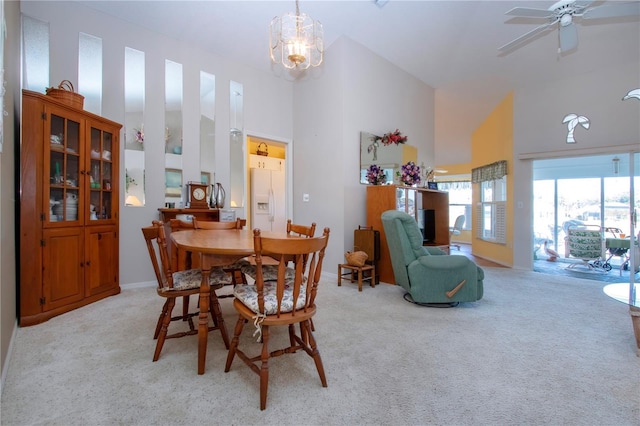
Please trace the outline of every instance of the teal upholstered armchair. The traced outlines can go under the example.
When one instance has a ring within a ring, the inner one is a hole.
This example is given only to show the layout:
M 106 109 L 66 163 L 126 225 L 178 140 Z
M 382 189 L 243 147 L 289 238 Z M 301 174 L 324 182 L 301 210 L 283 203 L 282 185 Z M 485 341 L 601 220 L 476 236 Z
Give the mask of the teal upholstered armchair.
M 458 255 L 448 255 L 438 248 L 422 246 L 423 238 L 417 223 L 413 217 L 403 212 L 392 210 L 384 212 L 381 217 L 390 253 L 396 283 L 406 289 L 414 302 L 426 304 L 465 302 L 481 300 L 483 293 L 483 282 L 484 274 L 483 270 L 467 257 Z

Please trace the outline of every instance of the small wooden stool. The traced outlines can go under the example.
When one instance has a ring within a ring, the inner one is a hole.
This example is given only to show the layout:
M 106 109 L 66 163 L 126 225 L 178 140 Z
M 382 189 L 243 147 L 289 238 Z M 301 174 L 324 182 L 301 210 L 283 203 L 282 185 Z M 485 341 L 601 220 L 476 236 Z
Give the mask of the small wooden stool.
M 349 279 L 352 284 L 355 280 L 354 275 L 355 273 L 357 276 L 358 287 L 359 291 L 362 291 L 362 285 L 363 281 L 370 281 L 370 286 L 375 288 L 375 266 L 373 265 L 366 264 L 363 266 L 357 266 L 346 264 L 338 264 L 338 286 L 341 286 L 341 282 L 343 277 L 349 275 Z M 365 271 L 371 271 L 368 277 L 363 276 Z M 344 273 L 343 268 L 350 270 Z

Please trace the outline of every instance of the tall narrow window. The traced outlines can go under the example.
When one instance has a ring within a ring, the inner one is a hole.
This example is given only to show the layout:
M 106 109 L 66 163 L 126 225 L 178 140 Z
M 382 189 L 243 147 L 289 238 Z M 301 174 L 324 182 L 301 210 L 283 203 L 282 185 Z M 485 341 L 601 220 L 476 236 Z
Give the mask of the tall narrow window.
M 472 183 L 480 183 L 480 200 L 476 207 L 476 222 L 475 226 L 477 238 L 497 243 L 506 243 L 506 216 L 507 184 L 506 180 L 507 170 L 507 160 L 502 160 L 490 164 L 472 169 Z
M 49 24 L 45 22 L 23 15 L 22 19 L 23 29 L 22 37 L 23 61 L 23 85 L 26 89 L 42 93 L 44 93 L 49 84 L 49 71 L 50 67 L 49 56 Z
M 502 178 L 481 182 L 481 204 L 478 218 L 481 222 L 478 232 L 478 236 L 483 239 L 500 243 L 506 243 L 506 176 Z
M 215 76 L 202 71 L 200 73 L 200 158 L 201 182 L 208 185 L 213 183 L 215 168 L 215 122 L 214 118 L 215 114 Z
M 183 125 L 182 112 L 183 90 L 183 69 L 181 64 L 166 59 L 165 64 L 165 119 L 164 128 L 165 152 L 165 192 L 166 202 L 176 203 L 176 207 L 181 206 L 183 169 L 182 160 L 182 129 Z
M 244 160 L 245 156 L 244 151 L 243 89 L 243 84 L 231 80 L 230 85 L 230 162 L 230 207 L 235 208 L 240 208 L 244 207 L 244 191 L 245 183 Z
M 103 76 L 102 71 L 103 67 L 102 52 L 102 39 L 85 33 L 80 33 L 79 37 L 78 78 L 78 86 L 75 90 L 84 96 L 84 109 L 98 115 L 101 115 L 102 97 L 102 80 Z
M 124 154 L 125 176 L 125 206 L 143 206 L 145 202 L 145 150 L 144 117 L 145 95 L 145 53 L 125 46 L 125 83 L 124 87 L 125 93 L 125 150 Z

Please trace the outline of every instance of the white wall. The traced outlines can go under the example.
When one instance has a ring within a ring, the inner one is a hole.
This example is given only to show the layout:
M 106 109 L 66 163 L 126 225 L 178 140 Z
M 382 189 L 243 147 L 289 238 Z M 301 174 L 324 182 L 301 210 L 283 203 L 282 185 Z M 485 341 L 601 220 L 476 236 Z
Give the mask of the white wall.
M 216 85 L 216 180 L 229 189 L 229 82 L 233 80 L 244 84 L 245 129 L 286 139 L 292 139 L 292 103 L 293 83 L 273 75 L 232 62 L 122 21 L 116 20 L 73 2 L 30 2 L 21 2 L 22 13 L 50 24 L 51 50 L 50 84 L 56 84 L 65 79 L 77 82 L 77 65 L 78 33 L 82 32 L 103 38 L 104 86 L 102 115 L 120 123 L 124 123 L 124 47 L 131 47 L 145 52 L 146 70 L 145 148 L 146 156 L 146 206 L 142 208 L 124 207 L 124 168 L 120 178 L 121 193 L 120 228 L 120 284 L 150 281 L 154 279 L 140 230 L 158 216 L 157 208 L 164 206 L 164 63 L 167 59 L 183 64 L 184 87 L 183 102 L 184 131 L 183 164 L 183 182 L 200 179 L 198 134 L 200 107 L 198 82 L 200 69 L 216 76 Z
M 408 137 L 408 144 L 418 147 L 418 162 L 424 161 L 426 165 L 434 165 L 434 90 L 362 46 L 347 38 L 341 38 L 333 44 L 327 53 L 321 77 L 305 79 L 296 83 L 294 91 L 294 219 L 301 224 L 316 221 L 319 231 L 326 226 L 331 228 L 330 244 L 325 260 L 325 270 L 333 271 L 344 259 L 344 251 L 353 249 L 353 231 L 360 225 L 366 225 L 366 186 L 359 184 L 360 132 L 364 131 L 380 135 L 398 129 Z M 310 202 L 302 202 L 302 193 L 310 194 Z
M 3 121 L 3 149 L 0 155 L 0 310 L 0 361 L 3 385 L 8 365 L 9 351 L 16 326 L 16 270 L 15 265 L 16 255 L 15 240 L 16 236 L 15 219 L 15 210 L 16 202 L 14 194 L 14 159 L 17 148 L 15 142 L 16 133 L 14 131 L 20 107 L 19 78 L 19 47 L 20 28 L 19 23 L 19 7 L 18 2 L 4 1 L 4 12 L 7 30 L 4 51 L 4 78 L 7 84 L 4 99 L 4 109 L 7 113 Z
M 536 158 L 568 157 L 600 153 L 621 153 L 640 150 L 640 101 L 636 99 L 621 100 L 632 89 L 640 88 L 640 62 L 636 51 L 628 63 L 602 66 L 595 70 L 550 84 L 534 85 L 520 89 L 514 93 L 514 171 L 516 203 L 514 219 L 514 267 L 531 269 L 533 260 L 532 249 L 532 210 L 533 206 L 532 161 L 520 158 Z M 585 116 L 590 120 L 590 129 L 576 128 L 574 133 L 576 144 L 566 144 L 567 125 L 561 121 L 569 112 Z M 518 208 L 518 202 L 522 202 L 522 207 Z

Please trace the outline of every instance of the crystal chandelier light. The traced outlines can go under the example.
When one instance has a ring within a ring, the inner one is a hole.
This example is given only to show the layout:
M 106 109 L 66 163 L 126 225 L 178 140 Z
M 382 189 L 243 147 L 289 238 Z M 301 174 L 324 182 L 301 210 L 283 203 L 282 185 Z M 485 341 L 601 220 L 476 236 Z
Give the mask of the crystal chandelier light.
M 288 13 L 281 17 L 276 16 L 270 23 L 270 53 L 273 63 L 281 64 L 288 69 L 305 69 L 318 66 L 322 63 L 324 47 L 322 24 L 303 13 L 299 12 L 298 0 L 296 0 L 296 14 Z

